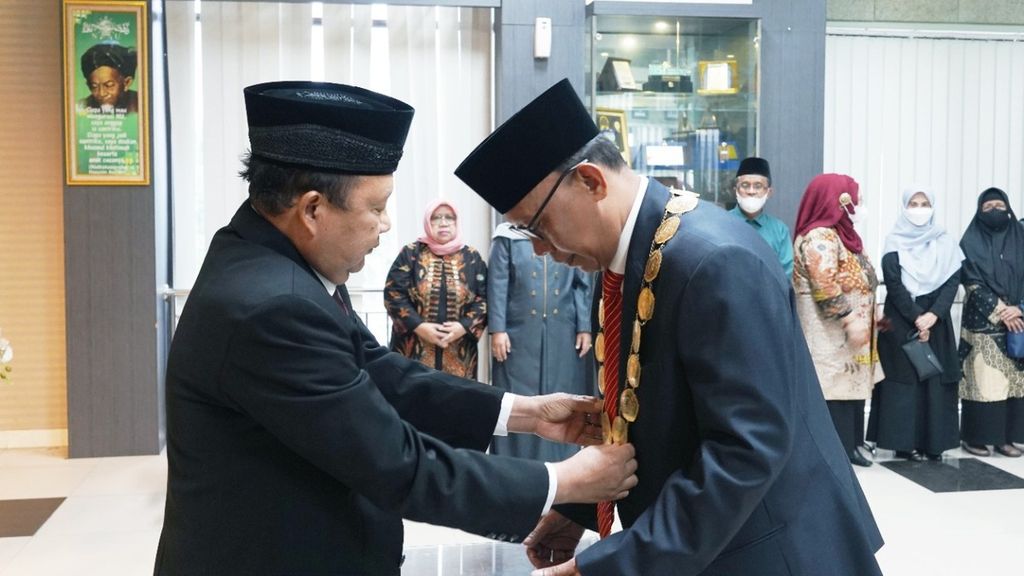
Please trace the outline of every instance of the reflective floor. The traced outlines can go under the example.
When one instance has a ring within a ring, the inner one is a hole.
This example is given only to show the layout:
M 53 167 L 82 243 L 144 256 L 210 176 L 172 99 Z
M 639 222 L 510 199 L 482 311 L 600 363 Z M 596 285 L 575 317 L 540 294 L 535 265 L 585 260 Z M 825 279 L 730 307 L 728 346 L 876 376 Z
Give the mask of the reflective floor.
M 167 462 L 163 456 L 66 460 L 64 450 L 0 450 L 0 576 L 135 576 L 151 574 L 162 519 Z M 1024 573 L 1024 460 L 997 456 L 979 459 L 957 450 L 947 452 L 945 461 L 917 463 L 891 460 L 891 452 L 879 450 L 877 465 L 856 470 L 887 543 L 877 556 L 886 576 L 1018 576 Z M 497 576 L 529 574 L 529 566 L 520 545 L 493 542 L 460 531 L 407 522 L 405 576 Z M 595 536 L 588 532 L 588 544 Z

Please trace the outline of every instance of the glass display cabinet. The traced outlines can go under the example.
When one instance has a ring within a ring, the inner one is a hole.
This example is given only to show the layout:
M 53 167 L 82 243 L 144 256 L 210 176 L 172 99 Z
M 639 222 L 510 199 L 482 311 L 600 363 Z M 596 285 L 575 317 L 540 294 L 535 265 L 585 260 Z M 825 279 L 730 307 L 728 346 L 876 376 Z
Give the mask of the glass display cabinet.
M 758 19 L 597 15 L 588 16 L 587 98 L 597 123 L 609 138 L 613 139 L 631 167 L 670 186 L 698 192 L 704 198 L 730 208 L 735 203 L 730 183 L 741 158 L 757 154 L 758 143 L 759 23 Z

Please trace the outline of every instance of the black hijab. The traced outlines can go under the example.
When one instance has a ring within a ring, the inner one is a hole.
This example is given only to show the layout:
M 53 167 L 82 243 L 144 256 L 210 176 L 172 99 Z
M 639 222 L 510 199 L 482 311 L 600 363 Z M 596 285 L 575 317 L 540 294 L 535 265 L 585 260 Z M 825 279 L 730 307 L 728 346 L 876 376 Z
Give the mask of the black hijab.
M 1024 299 L 1024 227 L 1017 220 L 1005 192 L 997 188 L 989 188 L 979 195 L 976 213 L 960 242 L 965 258 L 962 270 L 963 285 L 982 284 L 990 289 L 1008 305 L 1019 305 Z M 996 199 L 1002 200 L 1006 205 L 1006 223 L 994 226 L 991 217 L 984 217 L 981 208 L 984 202 Z

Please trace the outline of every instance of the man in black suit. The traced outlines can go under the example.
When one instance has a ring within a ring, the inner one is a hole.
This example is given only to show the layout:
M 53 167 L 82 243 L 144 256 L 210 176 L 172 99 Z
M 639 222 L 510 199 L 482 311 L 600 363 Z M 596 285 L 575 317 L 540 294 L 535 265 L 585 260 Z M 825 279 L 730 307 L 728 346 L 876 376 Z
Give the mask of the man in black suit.
M 251 148 L 243 175 L 249 182 L 249 199 L 215 236 L 180 319 L 167 364 L 168 487 L 165 516 L 155 567 L 156 575 L 398 575 L 402 559 L 402 518 L 456 527 L 501 540 L 518 541 L 553 503 L 621 497 L 636 481 L 632 447 L 588 447 L 564 462 L 546 464 L 482 454 L 494 433 L 533 432 L 557 440 L 584 443 L 600 434 L 586 419 L 600 409 L 598 400 L 565 395 L 530 398 L 505 395 L 491 387 L 439 373 L 381 347 L 353 312 L 344 284 L 391 225 L 385 209 L 413 111 L 400 101 L 354 87 L 310 82 L 277 82 L 245 89 Z
M 541 575 L 871 576 L 881 573 L 874 557 L 882 542 L 873 517 L 832 426 L 796 314 L 793 290 L 771 249 L 746 224 L 691 193 L 673 191 L 628 169 L 614 145 L 602 137 L 568 81 L 563 79 L 494 131 L 455 172 L 533 241 L 535 251 L 589 270 L 602 270 L 604 276 L 595 353 L 601 367 L 608 441 L 634 443 L 640 484 L 616 505 L 624 531 L 609 535 L 614 504 L 563 507 L 549 513 L 527 539 L 528 553 Z M 572 558 L 583 525 L 599 529 L 604 539 Z

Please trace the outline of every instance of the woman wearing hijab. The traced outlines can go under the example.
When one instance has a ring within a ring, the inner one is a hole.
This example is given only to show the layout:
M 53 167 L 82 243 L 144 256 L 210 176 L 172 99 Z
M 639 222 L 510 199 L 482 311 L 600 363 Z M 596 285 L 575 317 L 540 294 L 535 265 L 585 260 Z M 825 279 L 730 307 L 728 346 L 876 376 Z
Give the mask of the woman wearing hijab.
M 423 220 L 425 235 L 402 249 L 391 267 L 385 286 L 385 306 L 393 322 L 391 349 L 434 368 L 458 376 L 473 379 L 477 377 L 477 344 L 486 326 L 486 263 L 475 249 L 464 244 L 459 233 L 457 211 L 452 203 L 439 199 L 428 206 Z
M 959 286 L 963 255 L 955 239 L 934 222 L 935 196 L 927 187 L 915 186 L 902 191 L 900 212 L 895 225 L 885 241 L 882 269 L 887 294 L 884 309 L 887 328 L 880 331 L 878 350 L 886 378 L 874 390 L 867 437 L 883 448 L 894 450 L 896 457 L 915 461 L 940 460 L 943 451 L 957 447 L 959 440 L 957 383 L 960 379 L 960 365 L 950 310 Z M 929 343 L 943 367 L 940 375 L 921 381 L 901 346 L 911 337 Z
M 852 464 L 867 466 L 872 465 L 858 450 L 864 435 L 864 405 L 874 385 L 884 377 L 878 361 L 875 337 L 875 292 L 878 282 L 874 269 L 864 253 L 861 239 L 854 228 L 854 221 L 864 218 L 866 210 L 861 204 L 858 184 L 847 175 L 825 174 L 813 178 L 800 203 L 795 229 L 793 282 L 797 297 L 797 310 L 822 389 L 839 436 Z
M 1024 332 L 1021 304 L 1024 299 L 1024 231 L 1010 207 L 1006 193 L 996 188 L 988 188 L 979 197 L 977 210 L 960 243 L 964 256 L 961 279 L 966 291 L 961 327 L 960 356 L 963 360 L 963 376 L 958 394 L 962 400 L 962 437 L 964 450 L 978 456 L 990 456 L 989 445 L 1006 457 L 1020 457 L 1021 451 L 1012 443 L 1024 441 L 1024 361 L 1006 356 L 1006 335 L 1008 331 Z
M 509 223 L 501 223 L 493 233 L 488 266 L 488 326 L 491 336 L 491 375 L 494 386 L 515 394 L 533 395 L 557 392 L 588 395 L 594 388 L 586 373 L 593 370 L 593 360 L 587 356 L 591 347 L 591 304 L 593 297 L 590 273 L 554 261 L 550 255 L 535 255 L 530 239 L 512 229 Z M 490 453 L 551 462 L 562 460 L 579 451 L 576 446 L 548 441 L 534 435 L 519 434 L 514 437 L 494 436 Z

